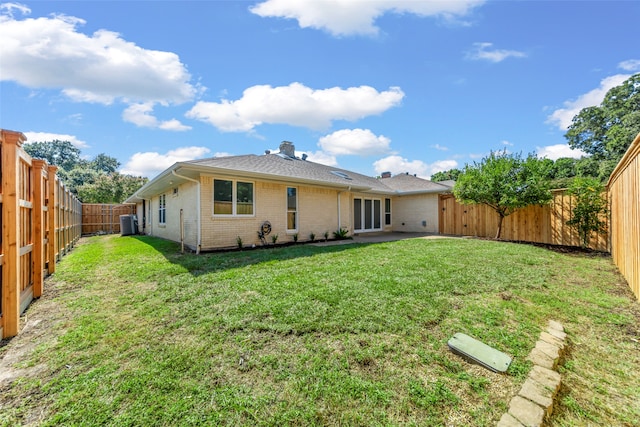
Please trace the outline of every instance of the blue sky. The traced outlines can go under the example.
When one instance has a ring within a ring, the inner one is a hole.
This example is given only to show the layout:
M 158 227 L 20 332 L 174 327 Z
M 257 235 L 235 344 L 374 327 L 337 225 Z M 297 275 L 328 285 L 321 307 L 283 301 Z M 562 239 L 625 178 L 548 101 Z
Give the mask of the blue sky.
M 568 149 L 564 135 L 573 115 L 586 106 L 600 104 L 606 91 L 640 70 L 640 45 L 637 33 L 640 1 L 483 1 L 293 0 L 227 1 L 45 1 L 0 4 L 0 127 L 23 132 L 31 142 L 56 139 L 71 140 L 88 159 L 103 152 L 120 160 L 122 172 L 151 177 L 178 161 L 224 155 L 255 154 L 277 149 L 282 140 L 293 141 L 299 154 L 306 153 L 310 160 L 374 176 L 382 172 L 409 173 L 428 178 L 433 173 L 475 162 L 494 149 L 556 157 L 581 155 Z

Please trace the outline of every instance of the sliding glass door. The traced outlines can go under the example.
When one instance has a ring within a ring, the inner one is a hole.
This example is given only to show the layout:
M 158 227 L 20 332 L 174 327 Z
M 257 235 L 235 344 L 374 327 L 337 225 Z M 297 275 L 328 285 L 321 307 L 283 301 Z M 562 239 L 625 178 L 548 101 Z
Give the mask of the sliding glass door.
M 376 231 L 381 230 L 381 217 L 382 213 L 381 206 L 381 199 L 370 199 L 354 198 L 354 229 L 356 232 L 361 231 Z

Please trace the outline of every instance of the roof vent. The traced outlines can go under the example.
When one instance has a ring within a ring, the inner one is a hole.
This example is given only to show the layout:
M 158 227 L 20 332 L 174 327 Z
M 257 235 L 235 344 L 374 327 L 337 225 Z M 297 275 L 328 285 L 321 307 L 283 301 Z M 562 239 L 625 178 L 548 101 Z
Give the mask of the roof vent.
M 304 153 L 302 155 L 302 160 L 306 160 L 308 156 L 306 155 L 308 154 Z
M 391 172 L 387 171 L 386 172 L 382 172 L 381 177 L 381 178 L 385 179 L 383 178 L 390 178 L 391 176 Z
M 279 149 L 281 153 L 292 158 L 295 158 L 295 148 L 294 144 L 288 141 L 283 141 L 280 145 Z
M 267 149 L 266 151 L 265 149 L 265 154 L 267 155 L 271 153 L 271 151 Z

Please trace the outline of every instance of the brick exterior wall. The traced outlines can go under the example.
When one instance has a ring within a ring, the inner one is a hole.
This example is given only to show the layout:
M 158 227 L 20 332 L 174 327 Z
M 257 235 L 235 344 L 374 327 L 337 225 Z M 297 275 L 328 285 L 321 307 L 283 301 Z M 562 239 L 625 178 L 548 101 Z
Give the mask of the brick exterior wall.
M 438 194 L 421 194 L 423 195 L 397 196 L 392 199 L 392 230 L 396 232 L 421 232 L 438 233 L 439 228 L 438 221 Z M 423 221 L 426 221 L 426 226 L 423 225 Z
M 382 231 L 419 232 L 438 232 L 438 194 L 408 196 L 391 196 L 356 193 L 340 189 L 257 180 L 241 179 L 242 182 L 252 182 L 254 186 L 254 214 L 246 216 L 213 216 L 213 187 L 214 179 L 236 180 L 226 176 L 202 175 L 200 179 L 201 229 L 201 251 L 237 247 L 237 238 L 241 238 L 244 246 L 262 245 L 257 233 L 264 221 L 269 221 L 272 228 L 270 235 L 266 236 L 267 243 L 272 243 L 272 236 L 278 234 L 277 243 L 292 242 L 297 232 L 299 242 L 310 241 L 310 234 L 314 232 L 316 240 L 322 240 L 326 231 L 332 239 L 333 233 L 341 227 L 353 234 L 353 198 L 380 200 Z M 172 188 L 166 192 L 166 222 L 164 226 L 158 224 L 159 196 L 154 196 L 147 204 L 146 227 L 142 233 L 180 242 L 180 209 L 183 209 L 184 233 L 184 244 L 191 249 L 196 249 L 197 243 L 196 184 L 189 182 L 177 186 L 178 192 L 174 196 Z M 298 230 L 287 230 L 287 187 L 296 187 L 298 200 Z M 384 198 L 391 198 L 391 225 L 385 225 Z M 142 204 L 137 205 L 139 225 L 142 226 Z M 428 225 L 422 226 L 423 220 Z
M 166 197 L 165 225 L 159 224 L 159 203 L 160 195 L 154 196 L 148 203 L 146 217 L 146 228 L 139 232 L 174 241 L 179 242 L 181 238 L 180 217 L 180 212 L 181 208 L 183 212 L 184 234 L 184 242 L 187 247 L 195 249 L 197 245 L 197 213 L 196 204 L 197 184 L 190 182 L 176 186 L 178 192 L 174 194 L 173 188 L 164 193 Z M 137 206 L 138 224 L 142 228 L 142 205 L 140 202 Z
M 317 239 L 323 238 L 323 234 L 328 231 L 330 236 L 339 228 L 338 219 L 338 198 L 339 190 L 335 189 L 261 181 L 253 181 L 255 209 L 253 216 L 222 217 L 213 215 L 213 184 L 214 176 L 201 176 L 202 250 L 230 247 L 236 247 L 238 236 L 242 239 L 243 245 L 248 246 L 261 244 L 257 233 L 264 221 L 269 221 L 272 227 L 271 234 L 265 237 L 270 244 L 272 236 L 277 234 L 280 243 L 293 241 L 294 232 L 298 232 L 298 241 L 309 241 L 310 233 L 314 233 Z M 287 187 L 297 188 L 298 206 L 298 231 L 287 231 Z M 350 207 L 349 193 L 343 191 L 340 195 L 341 226 L 351 230 Z M 242 182 L 250 182 L 246 178 Z

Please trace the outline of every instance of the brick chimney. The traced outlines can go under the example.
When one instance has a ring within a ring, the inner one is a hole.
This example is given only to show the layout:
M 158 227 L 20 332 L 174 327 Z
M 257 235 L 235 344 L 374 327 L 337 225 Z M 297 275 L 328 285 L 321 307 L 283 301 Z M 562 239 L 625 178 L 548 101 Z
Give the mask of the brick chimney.
M 295 158 L 295 147 L 293 143 L 288 141 L 284 141 L 280 144 L 279 151 L 279 152 L 290 157 Z

